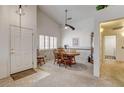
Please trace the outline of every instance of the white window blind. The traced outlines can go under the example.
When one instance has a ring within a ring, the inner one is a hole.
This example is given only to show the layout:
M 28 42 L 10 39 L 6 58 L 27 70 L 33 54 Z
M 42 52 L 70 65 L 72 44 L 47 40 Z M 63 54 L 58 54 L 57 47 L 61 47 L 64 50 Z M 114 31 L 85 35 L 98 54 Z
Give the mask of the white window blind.
M 57 39 L 58 38 L 54 37 L 54 48 L 57 48 Z
M 39 49 L 50 49 L 57 48 L 57 37 L 50 36 L 40 35 L 39 38 Z
M 49 49 L 49 36 L 45 36 L 45 49 Z
M 53 49 L 54 47 L 54 37 L 50 37 L 50 49 Z
M 40 35 L 39 38 L 39 49 L 44 49 L 44 35 Z

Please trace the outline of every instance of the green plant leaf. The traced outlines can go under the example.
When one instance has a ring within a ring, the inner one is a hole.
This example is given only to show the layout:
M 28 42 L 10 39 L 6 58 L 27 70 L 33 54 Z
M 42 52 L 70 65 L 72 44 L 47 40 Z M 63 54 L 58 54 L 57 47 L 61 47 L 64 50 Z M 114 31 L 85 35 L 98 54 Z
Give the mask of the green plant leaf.
M 108 7 L 108 5 L 97 5 L 96 8 L 97 11 L 104 9 Z

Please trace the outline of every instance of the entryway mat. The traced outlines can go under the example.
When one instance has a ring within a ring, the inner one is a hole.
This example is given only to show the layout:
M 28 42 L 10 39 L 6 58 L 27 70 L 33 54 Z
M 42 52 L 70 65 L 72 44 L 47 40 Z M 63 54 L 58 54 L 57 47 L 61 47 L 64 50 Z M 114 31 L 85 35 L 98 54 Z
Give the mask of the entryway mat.
M 17 80 L 25 77 L 33 74 L 37 72 L 32 68 L 24 71 L 22 71 L 17 73 L 11 74 L 11 77 L 14 79 L 12 80 Z

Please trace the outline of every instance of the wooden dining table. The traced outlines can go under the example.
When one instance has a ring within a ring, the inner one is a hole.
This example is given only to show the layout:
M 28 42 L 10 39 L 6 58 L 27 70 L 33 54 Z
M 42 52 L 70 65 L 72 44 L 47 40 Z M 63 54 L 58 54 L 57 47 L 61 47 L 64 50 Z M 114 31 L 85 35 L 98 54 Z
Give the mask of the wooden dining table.
M 69 58 L 71 64 L 76 64 L 75 56 L 77 56 L 81 54 L 78 52 L 64 52 L 63 54 Z

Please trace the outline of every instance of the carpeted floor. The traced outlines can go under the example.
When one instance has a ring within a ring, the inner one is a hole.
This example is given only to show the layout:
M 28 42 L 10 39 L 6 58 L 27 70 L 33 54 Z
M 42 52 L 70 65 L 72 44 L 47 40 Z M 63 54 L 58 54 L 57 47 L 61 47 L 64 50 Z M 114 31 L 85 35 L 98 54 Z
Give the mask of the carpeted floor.
M 33 86 L 34 83 L 50 75 L 50 74 L 41 70 L 37 69 L 35 70 L 38 72 L 31 75 L 29 75 L 23 78 L 16 80 L 14 80 L 10 77 L 5 78 L 0 80 L 0 87 L 29 87 Z
M 47 63 L 41 67 L 39 68 L 42 69 L 44 71 L 49 72 L 50 74 L 49 76 L 43 79 L 42 79 L 35 83 L 34 84 L 33 86 L 38 87 L 93 87 L 98 86 L 96 87 L 109 86 L 114 86 L 110 81 L 103 79 L 99 78 L 101 79 L 95 79 L 97 78 L 93 77 L 93 65 L 89 63 L 83 64 L 78 63 L 72 66 L 73 67 L 69 67 L 66 69 L 65 70 L 64 66 L 59 67 L 57 64 L 55 66 L 53 63 L 49 62 Z
M 112 79 L 107 77 L 105 78 L 103 77 L 98 79 L 93 76 L 93 64 L 87 63 L 83 64 L 79 63 L 76 64 L 71 67 L 67 67 L 65 70 L 65 68 L 62 64 L 60 68 L 57 64 L 53 64 L 53 63 L 54 62 L 50 61 L 43 65 L 36 70 L 38 70 L 37 73 L 35 73 L 29 76 L 15 81 L 10 78 L 11 77 L 4 79 L 0 80 L 0 86 L 15 87 L 47 87 L 107 87 L 120 86 L 120 84 L 114 82 L 114 84 Z M 120 81 L 124 80 L 122 78 L 118 80 L 122 80 Z M 105 73 L 107 70 L 107 68 L 104 69 L 106 69 Z M 121 85 L 122 87 L 123 85 L 123 84 Z

